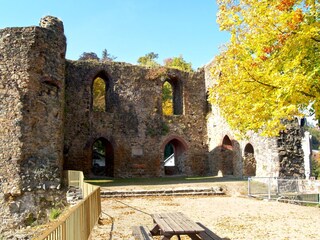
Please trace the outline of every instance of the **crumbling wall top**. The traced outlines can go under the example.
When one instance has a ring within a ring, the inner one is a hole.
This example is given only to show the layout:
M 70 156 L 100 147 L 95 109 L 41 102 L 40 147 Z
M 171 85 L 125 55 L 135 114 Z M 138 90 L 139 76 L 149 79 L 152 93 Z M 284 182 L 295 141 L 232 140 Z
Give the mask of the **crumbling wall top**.
M 64 31 L 63 22 L 59 19 L 56 17 L 50 16 L 46 16 L 40 19 L 40 21 L 39 26 L 45 28 L 50 29 L 54 31 L 59 33 L 63 33 Z

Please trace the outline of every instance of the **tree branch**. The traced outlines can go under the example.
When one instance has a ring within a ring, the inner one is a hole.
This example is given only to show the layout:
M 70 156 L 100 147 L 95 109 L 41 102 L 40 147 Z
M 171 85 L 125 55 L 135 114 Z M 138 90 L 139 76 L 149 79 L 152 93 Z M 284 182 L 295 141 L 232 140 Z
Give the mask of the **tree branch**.
M 264 86 L 274 89 L 278 89 L 281 87 L 274 86 L 270 84 L 265 83 L 258 80 L 244 67 L 243 67 L 244 69 L 250 77 L 253 81 L 254 79 L 254 82 L 256 82 Z
M 311 39 L 317 42 L 320 42 L 320 39 L 317 39 L 313 37 L 311 37 Z

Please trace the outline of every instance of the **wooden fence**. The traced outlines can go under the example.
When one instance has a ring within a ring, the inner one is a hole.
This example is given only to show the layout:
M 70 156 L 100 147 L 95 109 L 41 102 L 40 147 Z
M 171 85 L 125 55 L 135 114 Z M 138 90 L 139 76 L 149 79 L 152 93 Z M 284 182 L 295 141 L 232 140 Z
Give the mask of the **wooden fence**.
M 84 199 L 72 208 L 68 210 L 67 214 L 63 217 L 49 229 L 43 232 L 43 233 L 40 237 L 34 238 L 37 240 L 87 240 L 89 237 L 94 226 L 97 222 L 100 216 L 101 212 L 101 208 L 100 187 L 94 186 L 83 181 L 84 176 L 82 172 L 78 171 L 67 171 L 66 173 L 68 181 L 68 186 L 74 186 L 81 187 L 82 189 Z

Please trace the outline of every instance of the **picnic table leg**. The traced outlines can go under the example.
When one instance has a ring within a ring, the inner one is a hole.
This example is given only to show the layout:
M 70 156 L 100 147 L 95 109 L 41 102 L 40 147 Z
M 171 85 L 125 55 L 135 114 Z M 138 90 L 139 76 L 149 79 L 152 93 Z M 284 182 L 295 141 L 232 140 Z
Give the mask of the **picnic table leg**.
M 201 240 L 201 238 L 200 238 L 195 234 L 188 234 L 189 237 L 193 240 Z
M 164 240 L 170 240 L 173 235 L 171 234 L 169 235 L 163 235 L 165 236 L 161 239 Z
M 153 237 L 154 236 L 160 235 L 160 229 L 158 225 L 155 225 L 151 231 L 150 231 Z

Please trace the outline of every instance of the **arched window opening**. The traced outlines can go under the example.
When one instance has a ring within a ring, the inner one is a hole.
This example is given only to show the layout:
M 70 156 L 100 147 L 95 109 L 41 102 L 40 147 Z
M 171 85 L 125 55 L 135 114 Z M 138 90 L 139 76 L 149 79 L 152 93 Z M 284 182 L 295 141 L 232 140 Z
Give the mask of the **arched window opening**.
M 98 112 L 105 112 L 106 108 L 106 86 L 105 81 L 101 78 L 99 77 L 95 79 L 93 83 L 93 93 L 92 91 L 93 97 L 93 111 Z
M 92 173 L 95 175 L 100 176 L 104 176 L 113 177 L 114 160 L 114 156 L 112 144 L 110 142 L 103 138 L 98 138 L 94 143 L 92 149 Z
M 233 163 L 234 154 L 233 147 L 232 143 L 229 137 L 226 135 L 223 139 L 222 143 L 221 152 L 221 158 L 220 169 L 219 169 L 222 173 L 224 175 L 233 175 L 234 172 Z
M 226 135 L 223 139 L 223 140 L 222 144 L 223 148 L 227 149 L 232 150 L 233 146 L 232 148 L 232 143 L 229 137 Z
M 103 72 L 101 72 L 94 78 L 92 86 L 92 110 L 96 112 L 106 112 L 108 108 L 110 108 L 111 107 L 107 105 L 110 105 L 107 100 L 108 84 L 108 79 L 105 73 Z
M 166 115 L 179 115 L 183 114 L 183 94 L 181 81 L 177 79 L 173 79 L 169 78 L 164 83 L 162 89 L 162 102 L 163 114 Z
M 173 115 L 174 111 L 173 110 L 173 89 L 171 84 L 167 81 L 163 84 L 162 93 L 162 104 L 163 114 L 168 116 Z
M 255 176 L 256 174 L 256 161 L 254 155 L 254 150 L 253 146 L 249 143 L 245 146 L 244 153 L 243 170 L 244 177 L 245 176 Z
M 165 174 L 168 175 L 172 175 L 183 174 L 184 169 L 185 155 L 186 149 L 183 143 L 179 141 L 180 140 L 174 138 L 167 143 L 164 148 L 164 166 Z

